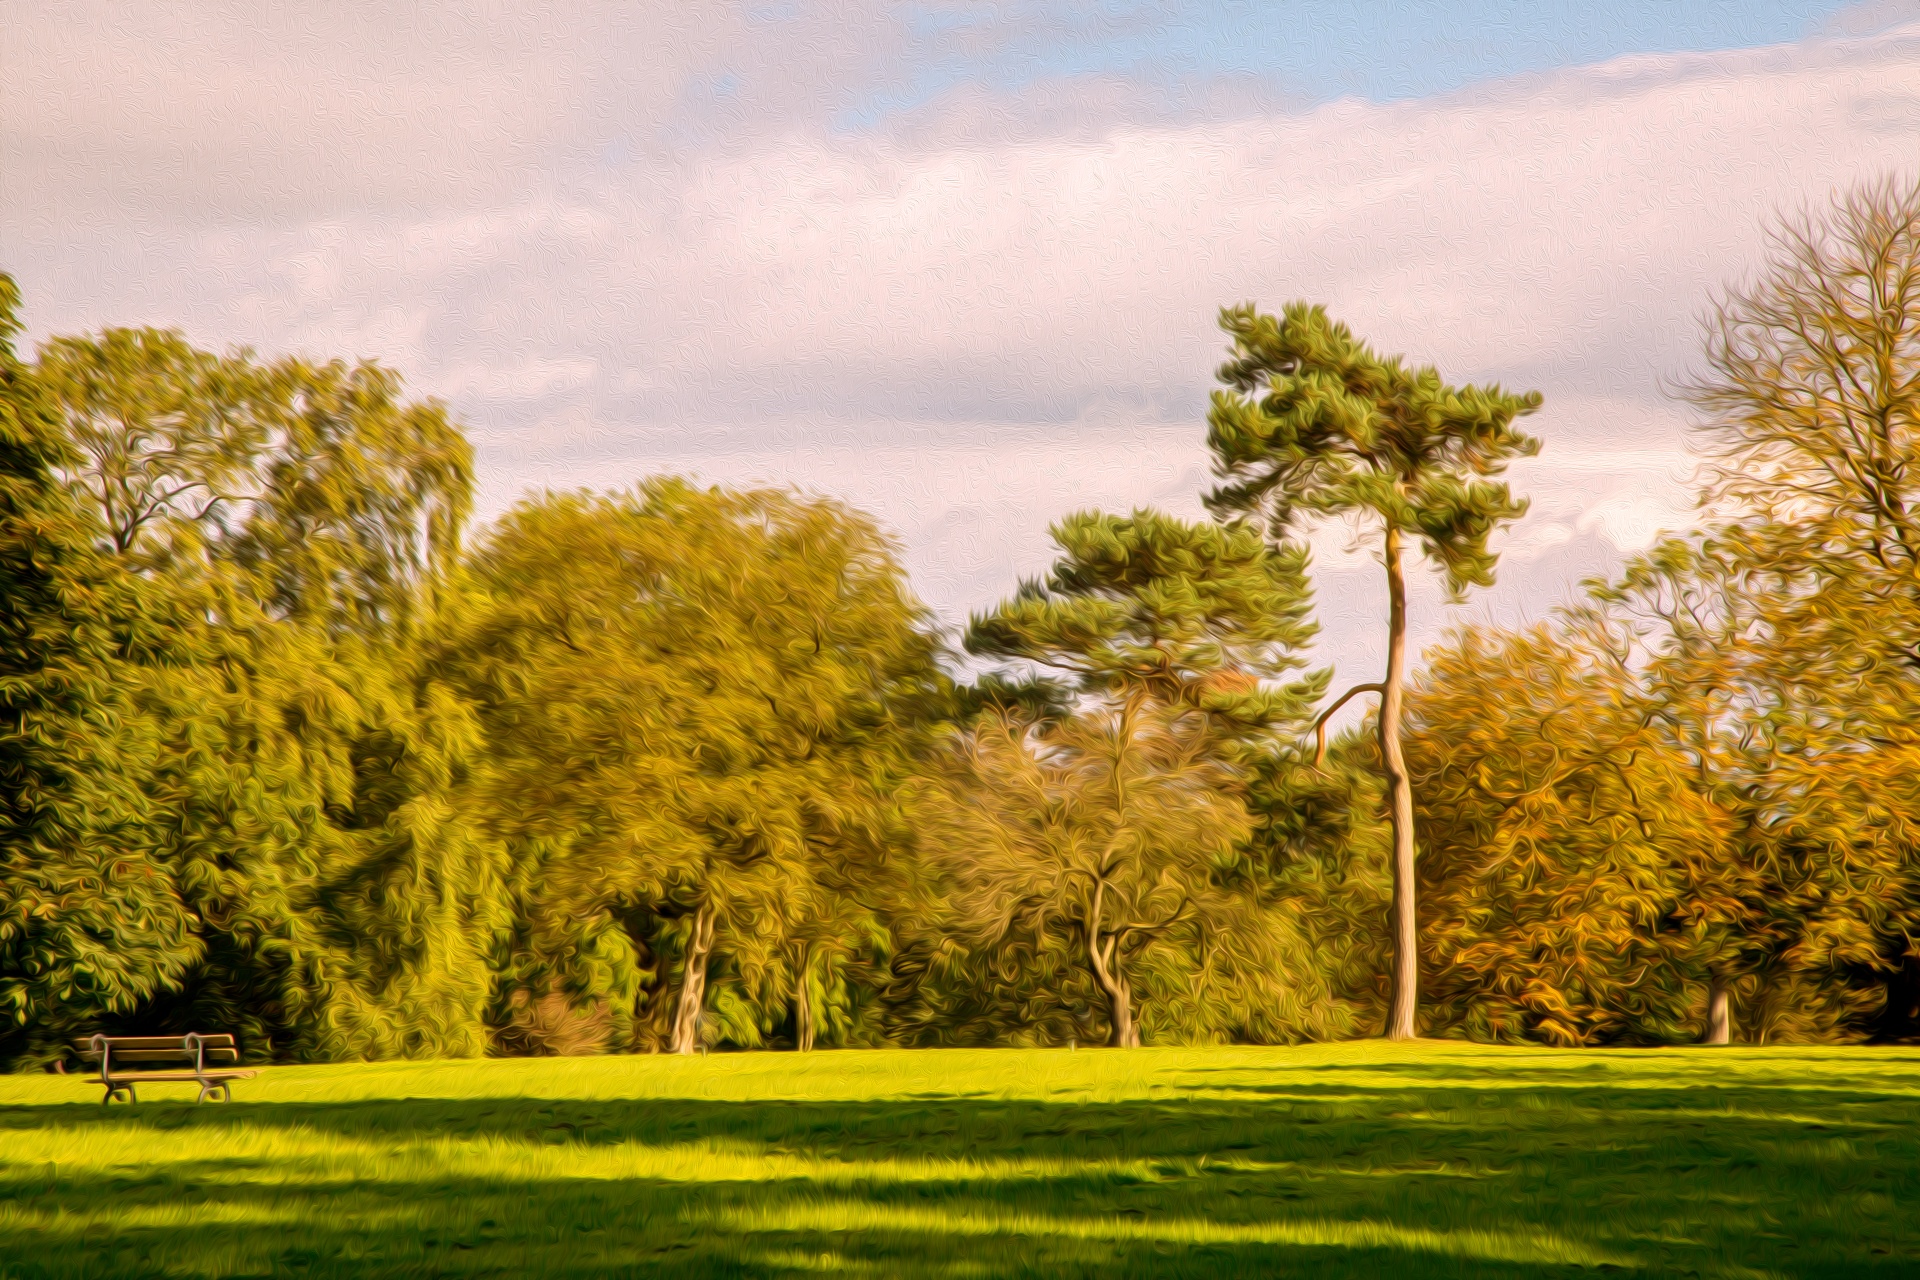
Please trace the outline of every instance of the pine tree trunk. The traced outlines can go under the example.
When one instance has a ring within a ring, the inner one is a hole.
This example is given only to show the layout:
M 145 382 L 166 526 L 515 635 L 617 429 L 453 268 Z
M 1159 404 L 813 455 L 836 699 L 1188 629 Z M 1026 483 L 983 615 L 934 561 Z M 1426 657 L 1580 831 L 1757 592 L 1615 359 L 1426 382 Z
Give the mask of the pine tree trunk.
M 795 1011 L 796 1047 L 799 1052 L 810 1052 L 815 1046 L 815 1027 L 808 986 L 810 963 L 810 954 L 804 947 L 800 953 L 795 992 Z
M 1730 1045 L 1730 996 L 1723 979 L 1715 975 L 1710 978 L 1707 1018 L 1707 1027 L 1703 1043 L 1709 1045 Z
M 704 994 L 713 935 L 713 915 L 711 908 L 703 905 L 696 911 L 688 946 L 683 980 L 669 1044 L 670 1052 L 683 1055 L 695 1053 L 699 1047 L 699 1027 L 704 1005 Z
M 1384 556 L 1389 592 L 1389 637 L 1387 670 L 1383 686 L 1378 726 L 1379 742 L 1388 788 L 1389 811 L 1393 838 L 1392 909 L 1394 948 L 1391 1001 L 1386 1035 L 1389 1040 L 1417 1039 L 1418 969 L 1414 815 L 1411 785 L 1400 740 L 1406 650 L 1406 587 L 1401 565 L 1401 532 L 1390 524 L 1386 529 Z

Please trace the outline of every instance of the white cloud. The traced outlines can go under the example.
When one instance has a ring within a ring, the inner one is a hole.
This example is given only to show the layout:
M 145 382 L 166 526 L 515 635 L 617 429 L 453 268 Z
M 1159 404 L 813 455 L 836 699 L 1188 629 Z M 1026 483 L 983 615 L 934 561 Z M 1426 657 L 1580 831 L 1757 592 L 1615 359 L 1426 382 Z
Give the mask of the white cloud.
M 1241 105 L 1226 119 L 1151 117 L 1092 93 L 1054 130 L 1037 114 L 1013 130 L 971 89 L 883 134 L 835 135 L 765 108 L 730 134 L 706 116 L 706 142 L 667 156 L 658 130 L 685 122 L 688 75 L 735 60 L 773 66 L 765 32 L 739 44 L 741 18 L 642 17 L 672 27 L 618 93 L 607 66 L 634 33 L 588 6 L 570 33 L 516 28 L 516 11 L 395 32 L 394 41 L 439 39 L 449 54 L 424 80 L 398 77 L 379 22 L 355 9 L 315 55 L 334 67 L 335 92 L 307 103 L 272 82 L 299 69 L 248 58 L 300 44 L 289 32 L 252 37 L 213 17 L 187 31 L 214 51 L 194 61 L 155 35 L 151 16 L 87 45 L 69 33 L 0 90 L 9 165 L 44 166 L 47 192 L 0 195 L 0 252 L 21 276 L 37 333 L 125 322 L 182 324 L 200 342 L 378 357 L 452 402 L 476 431 L 488 510 L 530 485 L 617 484 L 658 469 L 693 469 L 719 481 L 786 481 L 847 497 L 902 531 L 920 589 L 951 619 L 990 602 L 1046 563 L 1045 525 L 1075 507 L 1156 502 L 1192 512 L 1207 481 L 1200 423 L 1220 346 L 1212 315 L 1220 303 L 1318 298 L 1378 345 L 1436 363 L 1454 380 L 1493 378 L 1548 395 L 1532 425 L 1548 448 L 1514 475 L 1536 504 L 1485 607 L 1504 618 L 1543 611 L 1577 579 L 1690 517 L 1683 415 L 1658 390 L 1692 360 L 1696 320 L 1714 287 L 1754 267 L 1765 221 L 1854 181 L 1915 164 L 1920 123 L 1920 28 L 1738 53 L 1630 59 L 1386 107 L 1348 100 L 1296 115 Z M 1320 540 L 1327 651 L 1363 668 L 1375 660 L 1375 573 L 1336 530 Z M 572 164 L 625 120 L 645 145 L 620 162 Z M 827 101 L 825 73 L 811 63 L 775 86 L 791 100 Z M 119 96 L 69 107 L 109 63 L 126 71 Z M 167 219 L 135 215 L 111 177 L 118 165 Z M 1447 614 L 1429 592 L 1418 615 L 1429 637 Z

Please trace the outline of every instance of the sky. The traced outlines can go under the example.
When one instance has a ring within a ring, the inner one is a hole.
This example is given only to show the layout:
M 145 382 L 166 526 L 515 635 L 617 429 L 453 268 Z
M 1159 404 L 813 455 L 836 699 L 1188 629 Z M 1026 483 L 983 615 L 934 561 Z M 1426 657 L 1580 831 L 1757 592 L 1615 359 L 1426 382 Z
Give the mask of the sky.
M 21 281 L 30 339 L 124 324 L 178 327 L 200 346 L 376 359 L 450 405 L 475 442 L 483 517 L 540 488 L 618 487 L 659 472 L 831 494 L 870 512 L 899 536 L 916 591 L 951 625 L 1049 564 L 1048 524 L 1075 509 L 1156 506 L 1195 516 L 1210 483 L 1203 416 L 1224 345 L 1214 322 L 1222 304 L 1318 300 L 1378 348 L 1437 366 L 1448 379 L 1541 390 L 1546 404 L 1527 424 L 1545 449 L 1512 473 L 1533 510 L 1502 539 L 1499 585 L 1451 607 L 1426 573 L 1412 609 L 1419 644 L 1464 621 L 1537 619 L 1658 535 L 1692 521 L 1687 411 L 1669 392 L 1694 366 L 1703 311 L 1765 261 L 1767 227 L 1863 180 L 1920 172 L 1920 0 L 1595 0 L 1585 3 L 1067 3 L 1062 0 L 692 4 L 336 3 L 313 7 L 206 0 L 124 4 L 77 0 L 10 11 L 0 49 L 0 265 Z M 1321 660 L 1349 679 L 1372 679 L 1384 657 L 1381 573 L 1350 529 L 1315 536 Z

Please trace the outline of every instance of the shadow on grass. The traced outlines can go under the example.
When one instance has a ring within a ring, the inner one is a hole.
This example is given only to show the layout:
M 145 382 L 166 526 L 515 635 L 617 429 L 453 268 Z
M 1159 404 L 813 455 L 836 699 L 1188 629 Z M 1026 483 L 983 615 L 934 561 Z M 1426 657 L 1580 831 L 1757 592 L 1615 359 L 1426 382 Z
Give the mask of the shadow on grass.
M 1509 1087 L 1440 1085 L 1370 1089 L 1315 1075 L 1184 1099 L 1082 1104 L 935 1095 L 875 1102 L 481 1099 L 103 1108 L 95 1104 L 0 1108 L 0 1277 L 305 1276 L 913 1275 L 918 1276 L 1557 1276 L 1616 1268 L 1651 1275 L 1911 1276 L 1920 1266 L 1920 1098 L 1883 1092 L 1748 1086 L 1608 1089 L 1579 1078 Z

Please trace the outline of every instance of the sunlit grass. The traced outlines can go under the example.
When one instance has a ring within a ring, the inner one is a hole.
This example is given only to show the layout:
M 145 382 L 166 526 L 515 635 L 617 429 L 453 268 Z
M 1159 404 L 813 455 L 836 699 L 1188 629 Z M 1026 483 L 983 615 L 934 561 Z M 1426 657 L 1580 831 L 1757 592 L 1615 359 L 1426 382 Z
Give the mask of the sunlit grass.
M 857 1234 L 904 1231 L 935 1236 L 1002 1236 L 1105 1241 L 1146 1241 L 1179 1245 L 1230 1244 L 1301 1245 L 1347 1249 L 1397 1249 L 1420 1253 L 1510 1261 L 1624 1265 L 1622 1260 L 1544 1232 L 1512 1233 L 1471 1230 L 1448 1232 L 1405 1228 L 1366 1220 L 1337 1222 L 1306 1220 L 1282 1223 L 1224 1224 L 1186 1217 L 1141 1222 L 1126 1218 L 1062 1218 L 1023 1213 L 1001 1214 L 879 1207 L 856 1201 L 717 1215 L 711 1221 L 726 1230 L 752 1232 Z
M 1912 1050 L 1685 1050 L 1595 1053 L 1373 1044 L 1278 1050 L 883 1052 L 277 1067 L 237 1086 L 234 1103 L 193 1105 L 191 1088 L 152 1087 L 138 1107 L 100 1106 L 98 1088 L 74 1077 L 0 1076 L 0 1278 L 28 1277 L 774 1275 L 1555 1275 L 1613 1269 L 1650 1275 L 1905 1275 L 1920 1269 L 1920 1053 Z

